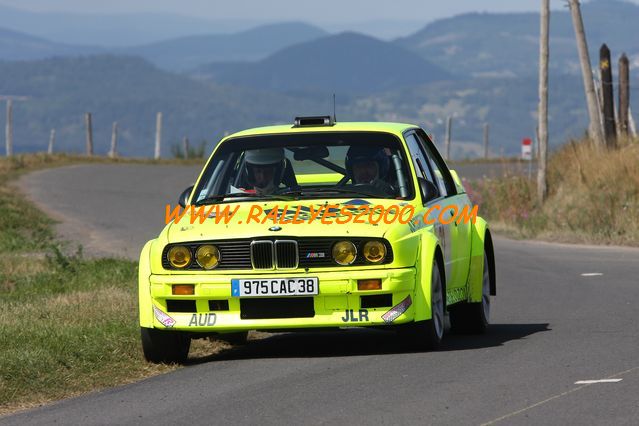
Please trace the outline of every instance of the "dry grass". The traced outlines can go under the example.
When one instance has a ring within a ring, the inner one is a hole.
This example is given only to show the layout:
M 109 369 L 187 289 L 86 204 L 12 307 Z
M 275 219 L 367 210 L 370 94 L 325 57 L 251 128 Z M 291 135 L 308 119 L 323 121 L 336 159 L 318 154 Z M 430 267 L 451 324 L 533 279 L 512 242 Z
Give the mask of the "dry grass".
M 536 182 L 522 176 L 510 175 L 497 179 L 474 183 L 468 186 L 470 195 L 480 206 L 480 213 L 490 219 L 498 229 L 522 237 L 535 237 L 560 241 L 639 246 L 639 145 L 639 141 L 620 140 L 618 150 L 599 149 L 587 140 L 577 142 L 572 140 L 550 156 L 548 168 L 549 197 L 543 205 L 538 203 L 536 197 Z

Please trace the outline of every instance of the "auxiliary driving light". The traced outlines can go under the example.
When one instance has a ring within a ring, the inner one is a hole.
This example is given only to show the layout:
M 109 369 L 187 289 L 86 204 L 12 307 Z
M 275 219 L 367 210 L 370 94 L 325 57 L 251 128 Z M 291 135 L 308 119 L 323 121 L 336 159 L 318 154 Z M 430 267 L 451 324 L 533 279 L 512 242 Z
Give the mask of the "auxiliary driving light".
M 174 246 L 169 249 L 167 256 L 169 262 L 173 267 L 178 268 L 184 268 L 188 266 L 191 262 L 192 255 L 190 251 L 187 247 L 183 246 Z
M 352 264 L 355 260 L 357 255 L 357 251 L 355 246 L 352 242 L 348 241 L 341 241 L 336 243 L 333 247 L 332 251 L 332 255 L 334 259 L 338 264 L 343 265 L 348 265 Z
M 192 284 L 178 284 L 172 286 L 172 294 L 175 295 L 194 295 L 194 285 Z
M 386 248 L 384 244 L 378 241 L 368 241 L 364 246 L 363 250 L 363 254 L 367 261 L 374 263 L 378 263 L 383 261 L 386 255 Z
M 197 262 L 202 268 L 207 269 L 213 269 L 219 264 L 220 258 L 220 253 L 217 247 L 213 245 L 202 245 L 197 249 L 195 257 Z
M 381 279 L 366 279 L 362 280 L 358 280 L 357 285 L 358 286 L 358 290 L 381 290 L 382 286 Z

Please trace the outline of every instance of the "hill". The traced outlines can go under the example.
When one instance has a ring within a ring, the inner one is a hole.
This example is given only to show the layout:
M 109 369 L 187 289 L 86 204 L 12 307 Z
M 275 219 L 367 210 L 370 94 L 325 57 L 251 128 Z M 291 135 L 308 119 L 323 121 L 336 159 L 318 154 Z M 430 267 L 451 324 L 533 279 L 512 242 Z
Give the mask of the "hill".
M 70 45 L 52 42 L 48 40 L 8 29 L 0 28 L 0 59 L 5 60 L 27 60 L 40 59 L 55 56 L 70 56 L 84 54 L 101 50 L 96 47 Z
M 287 92 L 361 93 L 366 92 L 375 92 L 434 81 L 450 79 L 451 74 L 414 54 L 393 44 L 356 33 L 345 32 L 285 48 L 258 62 L 242 64 L 212 64 L 201 68 L 201 72 L 219 83 L 251 87 L 257 87 Z
M 324 30 L 308 24 L 292 22 L 261 26 L 241 32 L 230 34 L 219 34 L 197 35 L 172 39 L 145 45 L 123 49 L 119 52 L 142 57 L 162 68 L 173 70 L 188 70 L 209 62 L 248 61 L 259 60 L 278 50 L 288 46 L 322 37 L 328 35 Z
M 193 80 L 183 76 L 159 70 L 144 60 L 137 58 L 101 55 L 75 58 L 56 58 L 25 62 L 0 62 L 0 93 L 24 96 L 27 100 L 14 102 L 14 148 L 16 152 L 46 150 L 49 132 L 54 127 L 57 131 L 56 150 L 71 152 L 82 152 L 84 148 L 84 112 L 93 112 L 95 153 L 106 153 L 109 148 L 112 121 L 118 121 L 120 129 L 120 153 L 131 156 L 152 156 L 156 113 L 161 110 L 164 114 L 163 143 L 163 155 L 169 155 L 170 146 L 186 135 L 195 145 L 206 138 L 209 148 L 227 131 L 239 130 L 250 126 L 292 121 L 294 115 L 327 113 L 329 102 L 317 103 L 312 99 L 301 99 L 285 95 L 238 88 L 231 89 Z M 3 113 L 0 118 L 0 126 L 4 127 L 5 117 Z
M 398 39 L 394 42 L 435 62 L 446 69 L 474 76 L 506 77 L 532 75 L 537 73 L 539 41 L 539 14 L 535 13 L 471 13 L 440 20 L 427 25 L 423 29 L 408 37 Z M 592 62 L 596 63 L 598 59 L 598 49 L 604 41 L 611 48 L 615 62 L 622 51 L 634 53 L 639 51 L 639 45 L 636 41 L 639 31 L 636 23 L 639 19 L 639 5 L 619 0 L 597 0 L 582 4 L 582 11 Z M 551 11 L 550 26 L 550 69 L 558 72 L 579 73 L 579 69 L 575 38 L 570 15 L 566 8 Z

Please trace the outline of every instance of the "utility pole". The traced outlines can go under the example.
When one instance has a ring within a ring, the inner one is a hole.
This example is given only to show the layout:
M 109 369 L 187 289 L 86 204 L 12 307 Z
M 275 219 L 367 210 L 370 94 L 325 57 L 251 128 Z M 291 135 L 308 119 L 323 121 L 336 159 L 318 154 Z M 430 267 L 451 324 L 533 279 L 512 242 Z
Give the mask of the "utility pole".
M 111 145 L 110 150 L 108 155 L 111 159 L 117 157 L 117 143 L 118 129 L 118 125 L 117 121 L 112 123 L 112 128 Z
M 619 104 L 618 108 L 619 126 L 619 133 L 627 137 L 629 128 L 629 61 L 624 52 L 619 59 L 619 74 L 618 78 L 619 82 Z
M 573 22 L 581 67 L 588 110 L 590 123 L 589 128 L 589 133 L 590 137 L 598 147 L 603 147 L 605 144 L 599 118 L 599 111 L 597 107 L 597 101 L 595 97 L 595 93 L 592 70 L 590 62 L 582 17 L 580 9 L 579 0 L 568 0 Z
M 13 134 L 12 111 L 12 98 L 8 98 L 6 105 L 6 125 L 5 129 L 6 147 L 6 156 L 10 158 L 13 154 Z
M 600 59 L 599 63 L 601 78 L 602 104 L 604 129 L 606 145 L 609 148 L 614 148 L 616 144 L 616 130 L 614 112 L 614 100 L 610 54 L 610 50 L 604 42 L 600 49 Z
M 85 116 L 86 138 L 86 155 L 88 156 L 92 156 L 93 154 L 93 146 L 92 123 L 92 118 L 91 113 L 86 113 Z
M 485 122 L 483 130 L 483 141 L 484 155 L 484 159 L 488 159 L 489 153 L 489 124 Z
M 547 196 L 547 179 L 546 175 L 548 132 L 547 126 L 548 122 L 548 71 L 549 49 L 549 20 L 550 16 L 549 7 L 549 0 L 541 0 L 540 29 L 540 48 L 539 52 L 540 56 L 539 67 L 539 94 L 538 117 L 538 137 L 539 151 L 537 181 L 537 194 L 539 203 L 543 203 Z
M 162 121 L 162 112 L 158 112 L 156 118 L 156 127 L 155 146 L 155 150 L 154 157 L 156 160 L 160 159 L 161 153 L 161 143 Z
M 452 118 L 450 115 L 447 119 L 446 131 L 445 140 L 445 144 L 446 160 L 450 160 L 450 154 L 451 136 Z
M 189 159 L 189 141 L 187 137 L 184 137 L 183 140 L 184 158 L 185 159 Z
M 56 131 L 55 129 L 51 129 L 50 133 L 50 137 L 48 147 L 47 153 L 50 155 L 53 154 L 53 148 L 55 140 Z

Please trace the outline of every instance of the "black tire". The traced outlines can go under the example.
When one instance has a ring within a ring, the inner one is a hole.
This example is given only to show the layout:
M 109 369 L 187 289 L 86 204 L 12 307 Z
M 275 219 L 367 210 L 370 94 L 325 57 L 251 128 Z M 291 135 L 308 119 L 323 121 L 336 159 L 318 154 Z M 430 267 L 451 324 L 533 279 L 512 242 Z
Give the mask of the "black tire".
M 167 331 L 141 327 L 141 338 L 144 356 L 147 361 L 155 363 L 183 363 L 187 358 L 190 347 L 191 340 L 185 333 L 177 331 Z
M 220 334 L 217 338 L 221 340 L 225 341 L 232 345 L 244 345 L 247 343 L 248 335 L 248 330 L 243 332 L 239 332 Z
M 444 290 L 444 285 L 439 265 L 435 259 L 433 262 L 431 280 L 431 320 L 414 322 L 403 327 L 399 330 L 401 336 L 406 344 L 411 348 L 419 350 L 433 350 L 438 349 L 443 338 L 445 321 Z
M 484 270 L 482 278 L 482 302 L 472 303 L 465 302 L 457 304 L 449 308 L 451 325 L 451 330 L 456 333 L 461 334 L 481 334 L 485 332 L 489 324 L 490 318 L 490 289 L 491 273 L 488 262 L 488 257 L 486 251 L 484 251 Z

